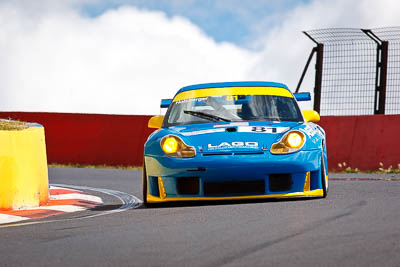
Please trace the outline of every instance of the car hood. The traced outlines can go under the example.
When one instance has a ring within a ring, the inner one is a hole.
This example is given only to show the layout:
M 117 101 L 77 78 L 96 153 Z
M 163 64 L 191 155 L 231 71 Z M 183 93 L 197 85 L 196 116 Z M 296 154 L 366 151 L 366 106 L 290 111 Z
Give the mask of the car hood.
M 179 135 L 188 145 L 195 146 L 197 151 L 214 153 L 219 152 L 252 152 L 256 151 L 269 150 L 272 144 L 278 140 L 284 134 L 291 129 L 301 124 L 298 122 L 275 122 L 256 121 L 252 122 L 211 123 L 180 126 L 174 126 L 169 128 L 169 133 Z

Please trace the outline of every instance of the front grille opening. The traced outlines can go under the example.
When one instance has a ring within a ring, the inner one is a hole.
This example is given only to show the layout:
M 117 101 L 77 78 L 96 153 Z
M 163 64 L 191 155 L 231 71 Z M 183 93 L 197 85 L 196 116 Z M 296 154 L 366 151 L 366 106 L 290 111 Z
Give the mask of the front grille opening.
M 197 177 L 181 177 L 177 179 L 177 188 L 178 194 L 185 195 L 195 195 L 199 194 L 199 178 Z
M 158 182 L 158 177 L 156 176 L 149 176 L 148 182 L 149 182 L 148 186 L 148 190 L 151 195 L 158 197 L 160 197 Z
M 318 170 L 310 173 L 310 191 L 315 190 L 320 188 L 321 176 L 321 174 L 319 170 Z
M 292 179 L 291 174 L 270 174 L 269 177 L 269 190 L 270 192 L 274 192 L 287 191 L 291 189 L 293 183 Z
M 252 181 L 240 181 L 218 182 L 204 182 L 204 192 L 205 196 L 231 195 L 250 195 L 265 194 L 265 180 L 256 180 Z

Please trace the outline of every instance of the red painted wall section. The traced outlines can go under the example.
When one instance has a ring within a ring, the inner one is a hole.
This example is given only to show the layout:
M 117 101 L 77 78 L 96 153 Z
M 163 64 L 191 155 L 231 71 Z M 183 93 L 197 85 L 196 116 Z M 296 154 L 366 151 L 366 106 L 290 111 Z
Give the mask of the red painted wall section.
M 17 119 L 23 121 L 40 123 L 44 126 L 45 130 L 48 163 L 100 165 L 123 165 L 138 166 L 142 164 L 143 156 L 143 145 L 149 134 L 155 130 L 147 128 L 147 122 L 151 116 L 123 115 L 78 114 L 62 113 L 8 112 L 0 112 L 0 118 L 6 118 Z
M 8 112 L 0 112 L 0 118 L 10 118 L 30 122 L 36 122 L 42 124 L 45 128 L 48 163 L 77 164 L 131 165 L 138 166 L 142 165 L 143 146 L 148 136 L 154 129 L 147 129 L 147 122 L 151 116 L 125 115 L 78 114 L 64 113 L 9 112 Z M 400 162 L 400 144 L 398 136 L 400 135 L 400 115 L 374 115 L 372 116 L 324 116 L 319 123 L 325 130 L 327 135 L 328 163 L 330 170 L 341 170 L 345 168 L 339 168 L 338 163 L 346 162 L 347 166 L 364 170 L 377 170 L 381 161 L 387 169 L 391 164 L 395 169 Z
M 344 162 L 353 169 L 357 168 L 361 170 L 376 170 L 380 168 L 379 162 L 383 163 L 386 169 L 391 165 L 396 169 L 400 163 L 400 144 L 399 140 L 400 130 L 400 115 L 373 115 L 369 116 L 329 116 L 321 117 L 320 125 L 325 129 L 327 136 L 327 147 L 329 170 L 344 170 L 337 165 Z

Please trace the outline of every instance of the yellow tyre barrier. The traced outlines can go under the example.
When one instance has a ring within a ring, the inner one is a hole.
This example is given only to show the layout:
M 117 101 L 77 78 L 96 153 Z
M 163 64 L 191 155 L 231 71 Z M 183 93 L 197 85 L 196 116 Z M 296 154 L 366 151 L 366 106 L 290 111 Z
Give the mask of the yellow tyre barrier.
M 26 129 L 18 131 L 10 131 L 0 130 L 0 210 L 8 210 L 29 207 L 35 207 L 47 203 L 49 197 L 48 188 L 48 174 L 45 141 L 44 128 L 36 123 L 32 126 Z

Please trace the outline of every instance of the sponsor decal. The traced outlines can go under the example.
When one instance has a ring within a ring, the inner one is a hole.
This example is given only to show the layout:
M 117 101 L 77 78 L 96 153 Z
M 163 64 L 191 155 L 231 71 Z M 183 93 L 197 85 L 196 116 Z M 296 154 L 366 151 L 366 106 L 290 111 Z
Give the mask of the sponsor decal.
M 312 137 L 314 137 L 317 133 L 316 134 L 316 129 L 315 125 L 311 125 L 310 122 L 307 126 L 306 124 L 306 127 L 302 129 L 305 133 Z
M 191 102 L 198 102 L 207 101 L 208 97 L 202 97 L 200 98 L 193 98 L 185 99 L 177 101 L 175 102 L 178 104 L 186 103 Z
M 257 149 L 259 146 L 258 142 L 247 142 L 237 141 L 235 142 L 222 142 L 219 144 L 214 144 L 216 145 L 210 144 L 209 143 L 207 147 L 208 149 L 209 150 L 225 149 L 236 148 L 250 148 Z
M 237 127 L 237 132 L 259 133 L 279 134 L 287 131 L 291 128 L 287 127 L 278 127 L 256 126 L 248 126 L 248 123 L 229 123 L 231 124 L 216 125 L 215 124 L 213 129 L 210 129 L 202 130 L 187 132 L 182 132 L 182 135 L 187 136 L 199 135 L 204 134 L 221 132 L 225 132 L 226 130 L 225 126 L 226 127 Z
M 211 133 L 219 132 L 223 132 L 226 130 L 224 129 L 208 129 L 204 130 L 201 130 L 189 132 L 182 132 L 182 135 L 187 136 L 197 135 Z
M 240 126 L 242 127 L 238 127 L 238 132 L 244 132 L 263 133 L 281 133 L 286 131 L 289 130 L 289 127 L 276 127 L 258 126 Z

